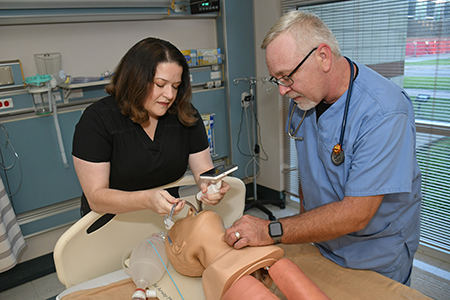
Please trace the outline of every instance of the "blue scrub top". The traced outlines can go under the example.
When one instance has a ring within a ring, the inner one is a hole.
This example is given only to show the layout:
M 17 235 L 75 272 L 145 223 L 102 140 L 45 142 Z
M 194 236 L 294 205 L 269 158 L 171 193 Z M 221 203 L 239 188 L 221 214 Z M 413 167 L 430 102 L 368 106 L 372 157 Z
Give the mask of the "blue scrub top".
M 420 228 L 421 175 L 416 156 L 415 146 L 416 142 L 415 119 L 411 99 L 400 87 L 363 65 L 356 63 L 359 71 L 353 85 L 343 145 L 346 160 L 338 167 L 331 162 L 331 153 L 334 146 L 339 140 L 347 92 L 324 112 L 317 122 L 315 109 L 309 110 L 297 134 L 304 137 L 303 141 L 296 140 L 301 185 L 304 198 L 304 205 L 307 211 L 329 203 L 340 201 L 346 196 L 363 197 L 361 196 L 385 195 L 379 209 L 364 229 L 329 241 L 318 243 L 321 254 L 342 266 L 357 269 L 371 269 L 403 283 L 409 278 L 414 254 L 418 248 Z M 304 112 L 296 106 L 291 124 L 287 124 L 287 129 L 292 128 L 294 132 Z M 294 103 L 291 99 L 289 114 L 292 110 Z

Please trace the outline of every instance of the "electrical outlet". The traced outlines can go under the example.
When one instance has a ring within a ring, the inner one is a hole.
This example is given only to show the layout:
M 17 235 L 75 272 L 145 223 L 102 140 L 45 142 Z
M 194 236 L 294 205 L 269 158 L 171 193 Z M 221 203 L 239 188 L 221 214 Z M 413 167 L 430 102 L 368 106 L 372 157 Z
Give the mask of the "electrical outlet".
M 206 89 L 210 89 L 214 88 L 214 82 L 210 81 L 208 82 L 206 82 L 205 87 Z
M 175 7 L 174 11 L 177 12 L 187 12 L 187 5 L 176 4 Z
M 8 98 L 4 99 L 0 99 L 0 109 L 5 109 L 14 107 L 12 98 Z
M 221 80 L 217 80 L 215 81 L 214 82 L 214 86 L 217 88 L 222 86 L 222 84 Z

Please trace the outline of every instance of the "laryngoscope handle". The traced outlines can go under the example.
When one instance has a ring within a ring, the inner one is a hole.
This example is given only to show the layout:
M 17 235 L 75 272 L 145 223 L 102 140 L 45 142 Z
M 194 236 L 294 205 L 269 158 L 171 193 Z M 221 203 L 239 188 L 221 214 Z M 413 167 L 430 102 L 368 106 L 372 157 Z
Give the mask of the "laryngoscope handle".
M 211 194 L 218 193 L 220 190 L 222 186 L 222 180 L 218 180 L 217 182 L 212 182 L 208 187 L 208 189 L 206 193 L 205 194 Z M 204 193 L 201 191 L 199 191 L 196 197 L 198 201 L 199 201 Z

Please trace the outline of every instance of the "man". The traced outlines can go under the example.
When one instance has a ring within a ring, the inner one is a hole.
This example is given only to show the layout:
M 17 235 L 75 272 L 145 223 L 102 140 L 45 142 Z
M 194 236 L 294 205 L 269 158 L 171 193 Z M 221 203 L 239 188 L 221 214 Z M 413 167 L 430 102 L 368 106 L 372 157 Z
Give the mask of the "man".
M 278 85 L 280 94 L 291 98 L 287 133 L 296 140 L 304 208 L 306 212 L 274 222 L 245 215 L 225 231 L 224 240 L 238 249 L 247 246 L 259 246 L 280 242 L 288 244 L 297 243 L 315 243 L 324 256 L 344 267 L 373 270 L 402 283 L 409 285 L 414 255 L 418 247 L 421 192 L 421 176 L 415 152 L 415 119 L 411 100 L 401 88 L 365 66 L 341 56 L 338 42 L 329 28 L 313 13 L 294 11 L 283 15 L 271 29 L 262 43 L 262 48 L 266 50 L 266 60 L 271 82 Z

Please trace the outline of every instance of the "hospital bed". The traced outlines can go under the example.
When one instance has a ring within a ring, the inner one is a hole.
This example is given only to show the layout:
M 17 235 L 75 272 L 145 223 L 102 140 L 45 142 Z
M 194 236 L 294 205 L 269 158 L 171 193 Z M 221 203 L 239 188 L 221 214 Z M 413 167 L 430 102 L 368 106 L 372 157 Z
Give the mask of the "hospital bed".
M 134 246 L 143 239 L 155 232 L 164 231 L 164 217 L 147 210 L 117 215 L 100 228 L 90 233 L 86 232 L 104 215 L 91 212 L 78 221 L 61 236 L 54 249 L 54 258 L 58 278 L 68 288 L 55 299 L 96 299 L 130 299 L 135 286 L 123 269 L 123 261 Z M 290 259 L 333 300 L 362 299 L 366 300 L 431 299 L 417 291 L 373 271 L 344 268 L 323 257 L 314 245 L 307 244 L 279 245 L 284 251 L 284 256 Z M 153 287 L 157 290 L 159 299 L 185 300 L 205 300 L 201 278 L 191 278 L 178 274 L 169 263 L 168 269 L 173 279 L 167 274 Z M 218 206 L 206 206 L 205 209 L 216 211 L 223 218 L 226 228 L 243 215 L 245 201 L 245 186 L 241 180 L 233 177 L 228 177 L 224 180 L 231 185 L 231 189 Z M 195 185 L 193 176 L 186 176 L 180 180 L 164 187 Z M 194 196 L 198 189 L 193 187 L 192 196 L 182 198 L 196 204 Z M 276 288 L 273 292 L 282 300 L 287 298 Z M 188 205 L 174 220 L 187 214 Z
M 67 287 L 76 290 L 76 286 L 80 288 L 89 288 L 129 277 L 121 271 L 123 267 L 124 255 L 130 252 L 140 241 L 154 233 L 162 231 L 167 231 L 164 226 L 164 217 L 150 210 L 144 210 L 116 215 L 99 228 L 99 224 L 109 219 L 111 215 L 92 212 L 88 213 L 65 232 L 57 242 L 54 251 L 54 258 L 56 270 L 59 281 Z M 245 185 L 240 179 L 233 177 L 228 177 L 224 179 L 231 187 L 230 191 L 226 193 L 220 203 L 216 206 L 204 205 L 204 209 L 215 211 L 221 216 L 226 227 L 230 226 L 233 222 L 242 216 L 245 204 Z M 169 270 L 177 285 L 187 285 L 189 292 L 201 293 L 192 298 L 185 299 L 204 299 L 201 283 L 201 278 L 191 278 L 180 275 L 169 266 Z M 195 195 L 198 191 L 192 175 L 188 175 L 175 182 L 162 187 L 166 188 L 179 186 L 188 191 L 192 190 L 191 195 L 182 198 L 196 205 Z M 174 285 L 166 274 L 158 284 L 167 293 L 174 291 Z M 186 215 L 190 206 L 186 205 L 182 212 L 174 217 L 174 221 Z M 178 299 L 178 295 L 173 295 L 172 299 Z M 180 195 L 184 194 L 181 188 Z

